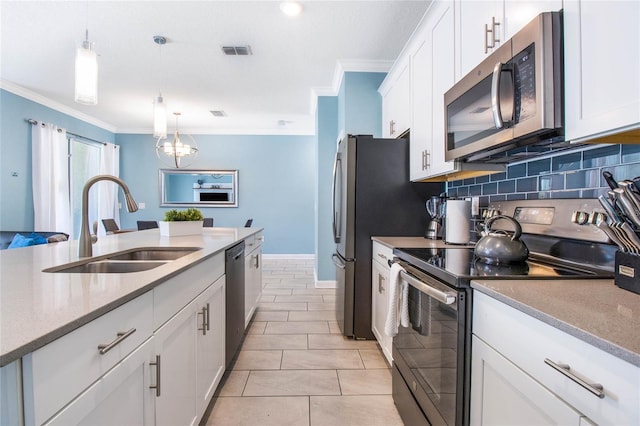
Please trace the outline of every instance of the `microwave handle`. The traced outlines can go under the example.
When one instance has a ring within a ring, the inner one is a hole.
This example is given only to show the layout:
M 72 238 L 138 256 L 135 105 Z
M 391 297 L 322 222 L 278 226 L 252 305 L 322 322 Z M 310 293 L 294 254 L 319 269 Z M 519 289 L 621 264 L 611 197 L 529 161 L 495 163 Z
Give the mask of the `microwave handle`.
M 499 61 L 494 67 L 492 76 L 491 93 L 491 102 L 494 122 L 496 129 L 501 129 L 504 127 L 504 123 L 502 119 L 502 115 L 500 103 L 500 78 L 503 64 Z

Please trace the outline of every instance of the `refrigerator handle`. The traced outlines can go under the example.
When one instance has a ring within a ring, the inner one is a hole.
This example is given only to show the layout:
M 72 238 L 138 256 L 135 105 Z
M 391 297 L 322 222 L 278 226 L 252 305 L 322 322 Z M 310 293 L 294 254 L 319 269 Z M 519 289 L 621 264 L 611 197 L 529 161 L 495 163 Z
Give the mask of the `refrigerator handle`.
M 341 224 L 338 223 L 340 219 L 340 213 L 337 209 L 336 197 L 337 185 L 337 180 L 340 167 L 341 161 L 340 153 L 336 153 L 334 164 L 333 172 L 332 193 L 332 222 L 334 241 L 336 243 L 340 243 L 341 238 L 340 231 Z
M 333 264 L 340 269 L 345 269 L 346 265 L 342 260 L 338 254 L 334 253 L 332 256 Z

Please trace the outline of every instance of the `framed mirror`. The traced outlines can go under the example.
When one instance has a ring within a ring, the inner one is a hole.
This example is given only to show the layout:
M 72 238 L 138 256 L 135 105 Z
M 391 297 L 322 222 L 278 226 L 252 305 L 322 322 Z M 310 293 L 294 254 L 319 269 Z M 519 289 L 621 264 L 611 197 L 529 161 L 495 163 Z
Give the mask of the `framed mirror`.
M 166 207 L 238 207 L 238 170 L 198 170 L 176 169 L 159 169 L 159 175 L 161 202 L 161 206 Z

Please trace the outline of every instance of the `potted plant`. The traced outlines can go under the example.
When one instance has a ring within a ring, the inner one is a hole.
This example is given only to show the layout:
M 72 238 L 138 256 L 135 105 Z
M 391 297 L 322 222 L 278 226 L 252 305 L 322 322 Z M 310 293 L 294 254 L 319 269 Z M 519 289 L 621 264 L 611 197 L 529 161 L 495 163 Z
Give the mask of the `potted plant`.
M 160 232 L 162 236 L 179 236 L 201 234 L 203 227 L 203 216 L 200 210 L 195 208 L 188 208 L 188 209 L 180 211 L 173 209 L 166 212 L 165 215 L 164 221 L 159 221 Z

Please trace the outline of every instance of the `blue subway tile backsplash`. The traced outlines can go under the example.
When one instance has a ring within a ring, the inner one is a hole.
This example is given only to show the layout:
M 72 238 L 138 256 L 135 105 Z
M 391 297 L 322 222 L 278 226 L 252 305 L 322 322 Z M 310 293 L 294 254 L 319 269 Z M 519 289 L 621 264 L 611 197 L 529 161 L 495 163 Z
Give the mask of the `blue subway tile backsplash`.
M 596 198 L 610 189 L 602 177 L 602 172 L 606 170 L 611 172 L 616 180 L 631 179 L 640 175 L 640 140 L 637 144 L 581 146 L 569 152 L 565 151 L 555 156 L 508 165 L 507 171 L 486 176 L 461 180 L 447 183 L 447 192 L 449 197 L 479 197 L 481 207 L 486 207 L 490 202 L 506 200 L 574 198 Z

